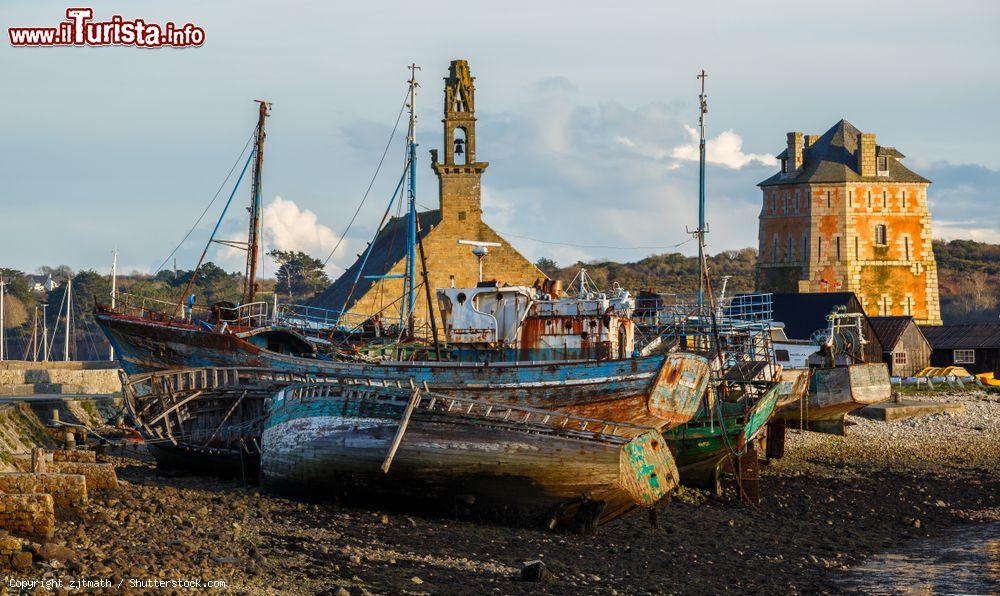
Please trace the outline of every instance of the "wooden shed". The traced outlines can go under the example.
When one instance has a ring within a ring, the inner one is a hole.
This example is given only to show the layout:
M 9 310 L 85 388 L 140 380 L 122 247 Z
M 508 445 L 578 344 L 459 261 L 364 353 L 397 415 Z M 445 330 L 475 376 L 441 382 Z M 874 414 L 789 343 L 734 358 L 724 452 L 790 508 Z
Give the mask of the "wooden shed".
M 905 377 L 912 376 L 930 365 L 932 347 L 912 316 L 887 316 L 883 317 L 869 317 L 869 322 L 882 347 L 882 358 L 892 376 Z
M 968 324 L 935 326 L 922 326 L 921 329 L 932 347 L 931 366 L 961 366 L 973 374 L 991 372 L 1000 375 L 1000 323 L 972 323 Z

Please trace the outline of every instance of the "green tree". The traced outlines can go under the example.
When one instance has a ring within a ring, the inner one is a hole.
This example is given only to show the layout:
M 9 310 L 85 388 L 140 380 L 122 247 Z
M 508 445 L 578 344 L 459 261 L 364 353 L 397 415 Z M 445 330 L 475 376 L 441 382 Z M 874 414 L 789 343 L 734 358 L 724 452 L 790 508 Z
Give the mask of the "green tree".
M 557 273 L 559 269 L 558 265 L 552 258 L 542 257 L 535 262 L 536 267 L 549 277 L 554 277 Z
M 292 301 L 304 298 L 310 298 L 317 292 L 322 290 L 330 284 L 330 280 L 324 271 L 322 262 L 300 251 L 288 251 L 272 250 L 268 253 L 279 267 L 276 273 L 277 284 L 276 291 L 287 294 Z

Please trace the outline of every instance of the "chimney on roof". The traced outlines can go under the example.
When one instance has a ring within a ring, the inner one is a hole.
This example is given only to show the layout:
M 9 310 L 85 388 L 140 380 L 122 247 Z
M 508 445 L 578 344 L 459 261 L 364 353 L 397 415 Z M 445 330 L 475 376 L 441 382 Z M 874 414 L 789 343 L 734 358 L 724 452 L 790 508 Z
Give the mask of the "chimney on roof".
M 858 167 L 860 175 L 864 177 L 872 177 L 876 176 L 876 135 L 872 133 L 860 133 L 858 145 Z
M 803 161 L 803 133 L 799 132 L 789 132 L 787 135 L 787 149 L 788 171 L 793 172 L 801 168 Z
M 819 139 L 821 135 L 805 135 L 805 148 L 809 148 Z

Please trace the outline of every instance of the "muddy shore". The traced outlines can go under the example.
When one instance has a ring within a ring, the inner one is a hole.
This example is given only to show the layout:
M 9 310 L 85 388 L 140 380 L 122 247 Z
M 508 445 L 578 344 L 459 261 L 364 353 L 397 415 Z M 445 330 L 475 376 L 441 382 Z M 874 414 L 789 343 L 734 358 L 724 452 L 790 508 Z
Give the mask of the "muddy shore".
M 74 551 L 73 561 L 37 563 L 26 577 L 81 577 L 93 579 L 180 579 L 225 580 L 228 591 L 250 593 L 353 594 L 376 593 L 696 593 L 728 591 L 747 593 L 838 591 L 837 576 L 877 552 L 938 534 L 957 525 L 1000 521 L 1000 395 L 952 394 L 932 398 L 963 402 L 965 412 L 886 424 L 853 417 L 848 437 L 789 432 L 785 458 L 763 467 L 761 485 L 764 502 L 758 509 L 741 505 L 731 488 L 722 498 L 687 489 L 658 509 L 658 528 L 651 528 L 647 512 L 637 511 L 586 536 L 426 517 L 395 511 L 376 511 L 327 503 L 299 502 L 265 495 L 238 482 L 199 477 L 161 477 L 150 464 L 114 457 L 123 488 L 117 497 L 95 500 L 80 521 L 59 523 L 55 541 Z M 521 562 L 541 558 L 556 578 L 543 584 L 518 580 Z

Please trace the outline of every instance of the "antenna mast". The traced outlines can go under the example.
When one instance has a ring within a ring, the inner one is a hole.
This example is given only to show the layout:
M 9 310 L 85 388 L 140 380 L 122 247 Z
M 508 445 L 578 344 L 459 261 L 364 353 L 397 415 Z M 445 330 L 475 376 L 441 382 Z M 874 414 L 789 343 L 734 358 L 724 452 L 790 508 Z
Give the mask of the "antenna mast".
M 261 179 L 264 141 L 266 136 L 265 131 L 265 121 L 272 104 L 264 100 L 255 100 L 259 105 L 259 115 L 256 133 L 255 156 L 253 173 L 249 231 L 247 247 L 247 261 L 245 285 L 243 297 L 243 304 L 249 304 L 254 302 L 256 291 L 256 280 L 260 242 L 261 223 L 260 219 L 261 197 Z
M 416 194 L 416 113 L 415 108 L 416 92 L 418 84 L 414 73 L 421 68 L 413 62 L 409 67 L 411 71 L 411 77 L 409 81 L 409 126 L 407 140 L 409 155 L 408 215 L 407 256 L 405 280 L 405 314 L 401 312 L 401 324 L 405 322 L 410 336 L 414 336 L 415 276 L 417 235 L 416 206 L 415 200 Z M 428 314 L 433 317 L 433 312 Z
M 699 120 L 700 139 L 699 146 L 699 212 L 698 227 L 695 233 L 698 242 L 699 274 L 698 305 L 700 317 L 703 309 L 705 286 L 705 277 L 707 273 L 705 262 L 705 235 L 708 231 L 705 219 L 705 177 L 706 155 L 705 118 L 707 111 L 707 96 L 705 92 L 705 83 L 707 75 L 703 68 L 697 78 L 701 80 L 701 92 L 699 96 L 699 106 L 700 111 Z

